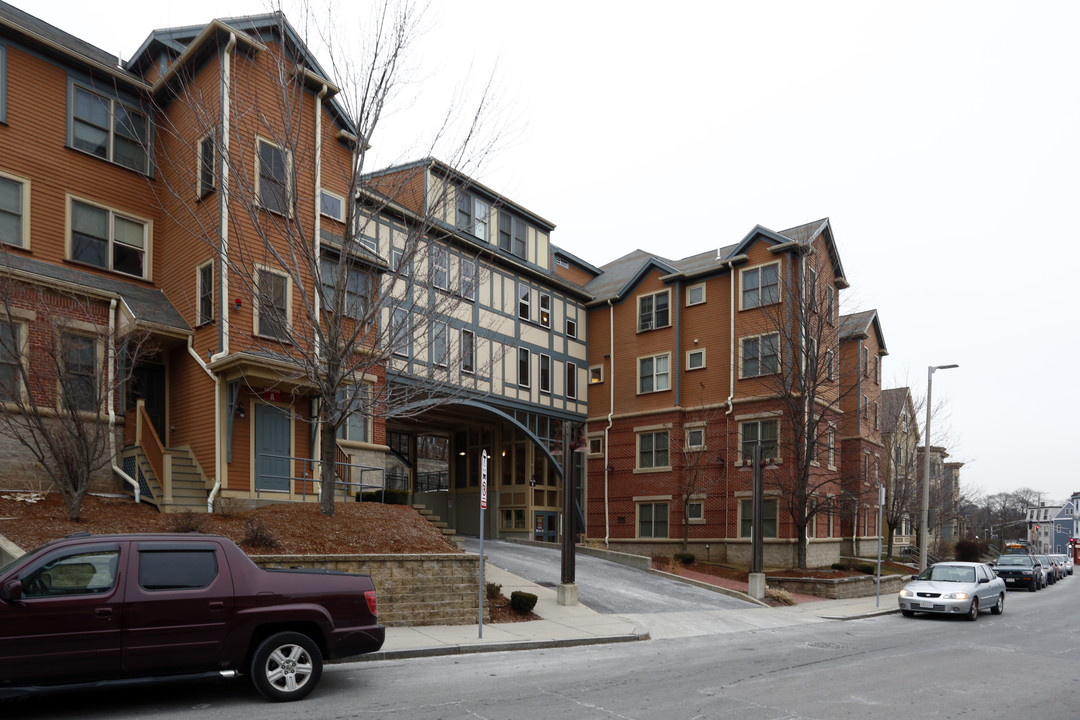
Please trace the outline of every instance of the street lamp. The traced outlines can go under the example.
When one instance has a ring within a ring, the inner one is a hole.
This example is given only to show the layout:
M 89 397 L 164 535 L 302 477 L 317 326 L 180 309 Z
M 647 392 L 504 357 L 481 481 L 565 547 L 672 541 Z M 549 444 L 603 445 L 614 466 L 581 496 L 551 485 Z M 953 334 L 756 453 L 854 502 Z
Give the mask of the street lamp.
M 932 387 L 932 378 L 935 371 L 960 367 L 956 364 L 949 365 L 929 366 L 928 371 L 926 406 L 926 416 L 924 445 L 925 449 L 924 456 L 924 475 L 922 485 L 922 502 L 920 524 L 920 572 L 926 569 L 927 563 L 928 541 L 929 491 L 930 464 L 930 439 Z

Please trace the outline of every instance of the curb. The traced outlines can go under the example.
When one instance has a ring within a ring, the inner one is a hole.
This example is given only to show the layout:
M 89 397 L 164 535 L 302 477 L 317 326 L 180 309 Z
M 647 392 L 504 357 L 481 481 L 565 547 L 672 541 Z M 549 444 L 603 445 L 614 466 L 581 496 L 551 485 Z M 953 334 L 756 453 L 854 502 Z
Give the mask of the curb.
M 427 657 L 438 657 L 467 654 L 560 648 L 641 641 L 650 639 L 648 632 L 620 635 L 554 640 L 510 641 L 481 644 L 463 644 L 382 651 L 338 660 L 334 663 L 353 662 L 369 662 Z
M 818 617 L 830 620 L 839 620 L 843 621 L 869 618 L 900 613 L 899 607 L 891 609 L 881 609 L 867 612 L 855 615 L 823 615 Z

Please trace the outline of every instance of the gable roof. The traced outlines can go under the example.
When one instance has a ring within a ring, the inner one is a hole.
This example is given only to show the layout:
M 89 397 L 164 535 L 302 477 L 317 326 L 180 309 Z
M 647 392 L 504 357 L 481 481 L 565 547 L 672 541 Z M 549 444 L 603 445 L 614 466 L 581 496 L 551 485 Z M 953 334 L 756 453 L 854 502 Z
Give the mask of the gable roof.
M 882 413 L 881 424 L 882 433 L 891 433 L 896 432 L 900 417 L 905 406 L 912 417 L 912 428 L 915 434 L 917 444 L 919 436 L 919 431 L 916 419 L 914 417 L 914 405 L 909 387 L 883 389 L 881 393 L 881 409 Z
M 585 288 L 594 298 L 588 305 L 595 305 L 605 303 L 609 300 L 620 301 L 653 267 L 666 276 L 678 272 L 675 264 L 671 261 L 656 255 L 638 249 L 601 267 L 601 274 L 586 284 Z
M 880 322 L 876 309 L 844 315 L 839 318 L 840 322 L 839 338 L 840 342 L 845 342 L 869 337 L 872 329 L 877 338 L 881 355 L 887 355 L 888 352 L 883 334 L 881 330 Z

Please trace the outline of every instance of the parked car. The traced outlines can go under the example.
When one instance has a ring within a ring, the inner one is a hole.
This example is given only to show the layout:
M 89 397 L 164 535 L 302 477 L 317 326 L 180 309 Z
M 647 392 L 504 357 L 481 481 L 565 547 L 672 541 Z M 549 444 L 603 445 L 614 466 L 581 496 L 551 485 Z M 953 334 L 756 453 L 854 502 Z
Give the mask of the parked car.
M 1048 556 L 1053 565 L 1055 566 L 1058 580 L 1064 579 L 1068 573 L 1065 565 L 1065 561 L 1063 555 L 1053 554 L 1049 554 Z
M 1049 585 L 1055 584 L 1060 577 L 1058 566 L 1052 561 L 1048 555 L 1044 554 L 1036 554 L 1035 557 L 1043 567 L 1046 575 L 1046 580 Z
M 47 686 L 158 679 L 181 676 L 249 675 L 257 689 L 271 701 L 299 700 L 309 694 L 320 680 L 324 660 L 377 651 L 383 644 L 386 630 L 376 620 L 376 591 L 369 576 L 322 570 L 265 570 L 255 565 L 232 541 L 218 536 L 153 534 L 92 536 L 82 533 L 42 546 L 0 568 L 0 697 L 27 694 Z
M 929 567 L 901 589 L 898 600 L 902 615 L 912 617 L 919 612 L 962 615 L 969 620 L 976 620 L 981 610 L 988 608 L 996 616 L 1003 612 L 1007 585 L 987 564 L 970 562 L 941 562 Z
M 1033 555 L 1017 553 L 1008 553 L 998 557 L 994 564 L 994 571 L 1006 584 L 1010 588 L 1025 588 L 1033 593 L 1044 586 L 1044 577 L 1040 565 Z
M 1065 574 L 1069 576 L 1073 575 L 1074 563 L 1072 557 L 1067 554 L 1054 554 L 1052 557 L 1060 560 L 1062 564 Z

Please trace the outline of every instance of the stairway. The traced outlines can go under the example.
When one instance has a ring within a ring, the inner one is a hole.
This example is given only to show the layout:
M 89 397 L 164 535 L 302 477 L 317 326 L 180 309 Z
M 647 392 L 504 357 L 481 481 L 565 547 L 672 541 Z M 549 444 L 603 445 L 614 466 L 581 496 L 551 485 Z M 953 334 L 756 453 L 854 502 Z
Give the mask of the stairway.
M 412 507 L 425 519 L 435 527 L 438 528 L 444 537 L 451 542 L 460 550 L 464 551 L 465 547 L 465 538 L 457 535 L 455 530 L 449 527 L 448 523 L 441 521 L 439 516 L 434 515 L 432 511 L 422 504 L 414 504 Z
M 166 501 L 160 478 L 156 477 L 141 449 L 131 448 L 126 454 L 124 465 L 126 471 L 138 480 L 143 487 L 141 500 L 156 505 L 162 513 L 187 512 L 207 512 L 207 481 L 189 448 L 171 448 L 166 451 L 172 456 L 172 495 L 170 500 Z M 131 488 L 125 488 L 129 493 Z

